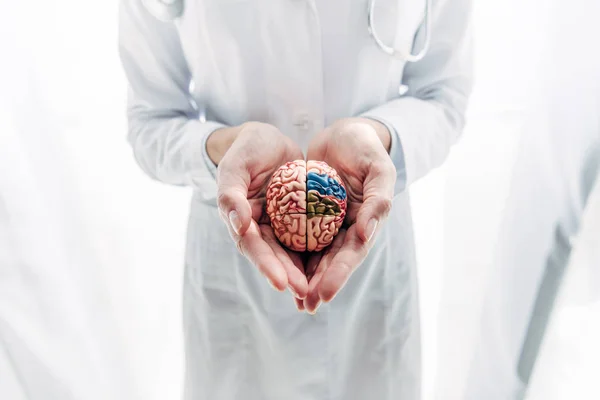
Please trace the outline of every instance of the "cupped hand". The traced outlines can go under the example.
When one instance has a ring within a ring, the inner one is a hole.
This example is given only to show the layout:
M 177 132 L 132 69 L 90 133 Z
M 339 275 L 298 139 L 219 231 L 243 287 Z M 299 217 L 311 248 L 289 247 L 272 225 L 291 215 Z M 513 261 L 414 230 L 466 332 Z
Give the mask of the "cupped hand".
M 213 133 L 206 144 L 209 156 L 218 166 L 217 178 L 218 190 L 217 199 L 220 216 L 227 225 L 229 232 L 241 254 L 254 264 L 276 290 L 282 291 L 288 288 L 298 298 L 305 298 L 308 285 L 300 255 L 283 248 L 276 238 L 264 210 L 266 186 L 274 172 L 286 162 L 303 158 L 302 151 L 292 140 L 284 135 L 273 125 L 255 122 L 249 122 L 234 128 L 224 128 Z
M 388 153 L 390 145 L 390 133 L 384 125 L 374 120 L 359 118 L 352 118 L 338 121 L 317 135 L 309 145 L 307 159 L 325 161 L 338 172 L 346 186 L 348 201 L 347 215 L 344 225 L 330 246 L 323 251 L 310 256 L 305 267 L 309 282 L 308 293 L 304 300 L 295 300 L 299 309 L 314 313 L 321 303 L 331 301 L 343 287 L 351 275 L 367 256 L 372 245 L 378 226 L 390 213 L 396 178 L 396 170 Z

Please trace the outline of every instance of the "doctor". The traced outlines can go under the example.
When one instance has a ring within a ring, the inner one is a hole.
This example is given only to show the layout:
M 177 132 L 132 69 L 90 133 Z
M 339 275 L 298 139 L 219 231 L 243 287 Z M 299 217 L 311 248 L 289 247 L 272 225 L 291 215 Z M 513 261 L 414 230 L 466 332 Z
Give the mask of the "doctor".
M 140 167 L 150 176 L 168 184 L 189 186 L 194 189 L 188 232 L 184 295 L 184 318 L 186 345 L 186 399 L 301 400 L 420 399 L 420 337 L 416 272 L 408 185 L 441 164 L 461 133 L 470 88 L 470 0 L 390 0 L 368 1 L 260 0 L 194 0 L 169 2 L 170 6 L 150 0 L 122 0 L 120 15 L 120 54 L 130 86 L 128 107 L 129 139 Z M 271 173 L 286 161 L 303 157 L 325 161 L 338 170 L 348 186 L 350 204 L 348 224 L 327 252 L 306 258 L 282 250 L 262 216 L 261 198 Z

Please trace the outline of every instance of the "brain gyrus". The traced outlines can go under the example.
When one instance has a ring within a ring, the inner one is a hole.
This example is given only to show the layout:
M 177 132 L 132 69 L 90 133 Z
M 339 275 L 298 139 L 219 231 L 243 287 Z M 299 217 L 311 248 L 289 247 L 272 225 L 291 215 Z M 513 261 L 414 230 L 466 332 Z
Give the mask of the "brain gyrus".
M 295 251 L 321 251 L 330 244 L 342 225 L 346 214 L 347 196 L 345 186 L 336 171 L 324 162 L 297 160 L 285 164 L 275 172 L 267 189 L 267 212 L 270 218 L 272 227 L 279 241 L 288 248 Z

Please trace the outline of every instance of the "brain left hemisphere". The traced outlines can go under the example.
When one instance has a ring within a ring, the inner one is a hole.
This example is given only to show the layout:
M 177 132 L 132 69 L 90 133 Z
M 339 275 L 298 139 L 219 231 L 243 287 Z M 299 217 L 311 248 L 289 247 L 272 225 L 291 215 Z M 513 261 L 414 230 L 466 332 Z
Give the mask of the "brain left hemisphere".
M 279 215 L 291 213 L 304 213 L 306 205 L 306 196 L 304 186 L 301 182 L 295 181 L 273 184 L 270 189 L 270 193 L 268 201 L 268 212 L 271 214 L 277 214 Z

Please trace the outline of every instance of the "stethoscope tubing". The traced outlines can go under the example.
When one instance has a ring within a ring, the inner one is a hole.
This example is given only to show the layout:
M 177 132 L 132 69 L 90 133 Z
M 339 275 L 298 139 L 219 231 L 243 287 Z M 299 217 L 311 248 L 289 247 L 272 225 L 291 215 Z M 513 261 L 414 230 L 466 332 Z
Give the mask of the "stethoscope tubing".
M 432 0 L 425 0 L 424 18 L 425 40 L 422 48 L 418 53 L 406 52 L 387 44 L 381 39 L 376 30 L 374 19 L 376 0 L 369 0 L 367 14 L 368 31 L 380 49 L 390 56 L 405 62 L 417 62 L 423 59 L 429 50 L 431 39 L 431 4 Z M 184 0 L 141 0 L 150 13 L 154 15 L 157 19 L 167 22 L 172 21 L 184 14 Z

